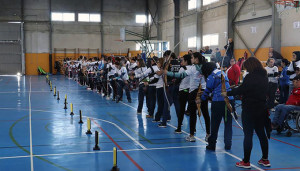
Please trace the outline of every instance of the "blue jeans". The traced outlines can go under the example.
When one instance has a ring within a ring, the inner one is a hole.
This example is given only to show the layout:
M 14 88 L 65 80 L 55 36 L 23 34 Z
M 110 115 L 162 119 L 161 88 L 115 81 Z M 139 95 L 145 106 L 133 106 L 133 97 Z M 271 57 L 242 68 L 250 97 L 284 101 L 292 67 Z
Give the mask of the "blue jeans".
M 300 110 L 300 106 L 290 105 L 288 105 L 280 104 L 276 106 L 275 111 L 275 112 L 272 123 L 275 124 L 280 125 L 280 127 L 283 123 L 285 119 L 285 118 L 291 111 L 296 110 Z
M 179 100 L 178 97 L 179 89 L 179 85 L 172 85 L 167 88 L 168 89 L 166 93 L 167 95 L 167 98 L 164 93 L 164 102 L 163 117 L 162 124 L 166 124 L 167 120 L 170 120 L 171 118 L 169 106 L 170 108 L 174 102 L 175 110 L 178 117 L 180 110 Z

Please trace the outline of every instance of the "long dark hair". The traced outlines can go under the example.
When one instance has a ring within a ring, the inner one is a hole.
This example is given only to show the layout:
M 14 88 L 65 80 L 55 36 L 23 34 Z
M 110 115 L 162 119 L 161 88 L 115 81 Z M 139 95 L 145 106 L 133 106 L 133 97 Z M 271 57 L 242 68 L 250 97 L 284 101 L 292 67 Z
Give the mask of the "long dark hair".
M 203 64 L 202 68 L 201 68 L 203 76 L 204 76 L 206 80 L 210 74 L 217 68 L 215 63 L 213 62 L 208 62 L 204 64 Z
M 197 58 L 199 63 L 197 64 L 200 65 L 202 64 L 202 65 L 206 63 L 206 61 L 204 55 L 203 57 L 201 53 L 197 52 L 193 53 L 194 58 Z
M 138 59 L 139 66 L 138 67 L 138 68 L 145 67 L 145 63 L 143 59 L 139 58 L 141 59 Z
M 300 60 L 300 51 L 295 51 L 293 52 L 296 56 L 296 62 Z
M 187 65 L 192 65 L 191 60 L 191 55 L 189 54 L 187 54 L 183 56 L 184 61 L 187 61 Z
M 249 57 L 243 64 L 247 71 L 248 72 L 250 73 L 256 70 L 264 70 L 264 69 L 260 61 L 255 57 Z

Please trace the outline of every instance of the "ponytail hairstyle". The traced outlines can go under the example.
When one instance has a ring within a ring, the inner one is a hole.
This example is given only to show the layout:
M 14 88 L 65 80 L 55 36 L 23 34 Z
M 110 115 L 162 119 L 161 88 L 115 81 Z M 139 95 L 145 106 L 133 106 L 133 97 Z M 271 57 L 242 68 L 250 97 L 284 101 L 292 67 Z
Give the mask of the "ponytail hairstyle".
M 217 68 L 215 63 L 213 62 L 206 62 L 208 63 L 204 63 L 201 69 L 202 71 L 202 73 L 206 80 L 210 74 Z
M 299 61 L 300 59 L 300 51 L 295 51 L 293 52 L 296 56 L 296 61 L 295 62 Z
M 284 65 L 287 66 L 291 63 L 286 59 L 284 58 L 283 60 L 282 58 L 282 63 L 286 64 Z
M 139 63 L 138 68 L 145 67 L 145 63 L 143 59 L 140 58 L 137 60 L 138 62 Z
M 171 52 L 172 51 L 168 50 L 164 52 L 163 56 L 164 58 L 170 56 Z
M 197 58 L 198 60 L 198 65 L 202 65 L 206 63 L 205 57 L 201 55 L 203 54 L 200 54 L 202 53 L 196 52 L 194 53 L 193 54 L 194 58 Z
M 187 54 L 183 56 L 184 61 L 188 62 L 187 63 L 187 65 L 192 65 L 191 59 L 191 55 L 189 54 Z

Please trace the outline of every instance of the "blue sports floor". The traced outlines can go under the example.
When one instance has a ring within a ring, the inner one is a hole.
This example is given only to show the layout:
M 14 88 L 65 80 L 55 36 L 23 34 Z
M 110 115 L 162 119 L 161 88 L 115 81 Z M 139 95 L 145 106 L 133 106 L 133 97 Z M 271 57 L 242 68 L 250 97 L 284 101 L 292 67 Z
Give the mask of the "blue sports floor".
M 188 117 L 184 119 L 183 128 L 186 132 L 182 134 L 174 134 L 175 126 L 177 126 L 177 117 L 172 106 L 172 118 L 167 128 L 158 128 L 157 123 L 153 123 L 145 117 L 145 112 L 141 115 L 136 115 L 137 99 L 137 92 L 132 92 L 133 103 L 129 104 L 126 99 L 118 104 L 104 98 L 95 92 L 89 91 L 75 82 L 62 76 L 51 76 L 52 83 L 60 93 L 61 100 L 57 101 L 45 80 L 45 76 L 24 76 L 19 78 L 14 76 L 0 76 L 0 155 L 0 171 L 30 171 L 32 161 L 34 170 L 39 171 L 73 170 L 84 171 L 107 171 L 111 169 L 113 164 L 113 146 L 118 148 L 118 167 L 124 171 L 138 170 L 157 171 L 161 170 L 176 171 L 192 171 L 243 170 L 235 167 L 235 163 L 243 158 L 243 131 L 233 122 L 233 141 L 232 150 L 224 151 L 223 134 L 223 124 L 221 124 L 216 152 L 205 151 L 206 142 L 204 140 L 205 134 L 198 121 L 197 125 L 196 142 L 186 142 L 184 138 L 189 131 Z M 258 139 L 254 135 L 254 144 L 251 158 L 252 170 L 300 170 L 300 134 L 293 134 L 291 138 L 273 131 L 270 143 L 270 161 L 272 166 L 268 168 L 258 166 L 257 161 L 262 157 Z M 96 130 L 99 131 L 100 151 L 93 151 Z M 87 125 L 87 117 L 91 118 L 92 135 L 86 135 Z M 33 156 L 31 162 L 30 149 L 30 124 L 32 129 L 32 148 Z M 64 111 L 64 97 L 66 93 L 68 98 L 68 109 Z M 84 124 L 78 124 L 79 118 L 79 110 L 82 110 Z M 70 117 L 70 103 L 74 104 L 74 116 Z M 203 125 L 205 120 L 201 119 Z

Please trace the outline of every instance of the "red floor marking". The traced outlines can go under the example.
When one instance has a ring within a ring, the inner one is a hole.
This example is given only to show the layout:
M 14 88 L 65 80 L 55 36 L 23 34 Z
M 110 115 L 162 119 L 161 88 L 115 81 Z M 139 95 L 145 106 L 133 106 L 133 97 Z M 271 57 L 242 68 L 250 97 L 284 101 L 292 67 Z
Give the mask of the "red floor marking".
M 289 170 L 296 169 L 300 169 L 300 167 L 293 167 L 291 168 L 278 168 L 266 169 L 263 170 Z M 258 171 L 256 170 L 248 170 L 251 171 Z
M 292 146 L 300 149 L 300 147 L 296 145 L 291 144 L 277 139 L 272 137 L 270 138 L 272 139 L 279 142 Z M 237 128 L 241 129 L 241 128 L 235 125 L 231 125 Z
M 123 148 L 115 142 L 111 136 L 105 131 L 103 129 L 97 122 L 96 123 L 94 119 L 91 119 L 97 126 L 99 128 L 103 131 L 101 132 L 104 132 L 111 141 L 121 150 L 123 150 Z M 125 151 L 122 151 L 125 156 L 141 171 L 144 171 L 142 167 L 137 164 Z

